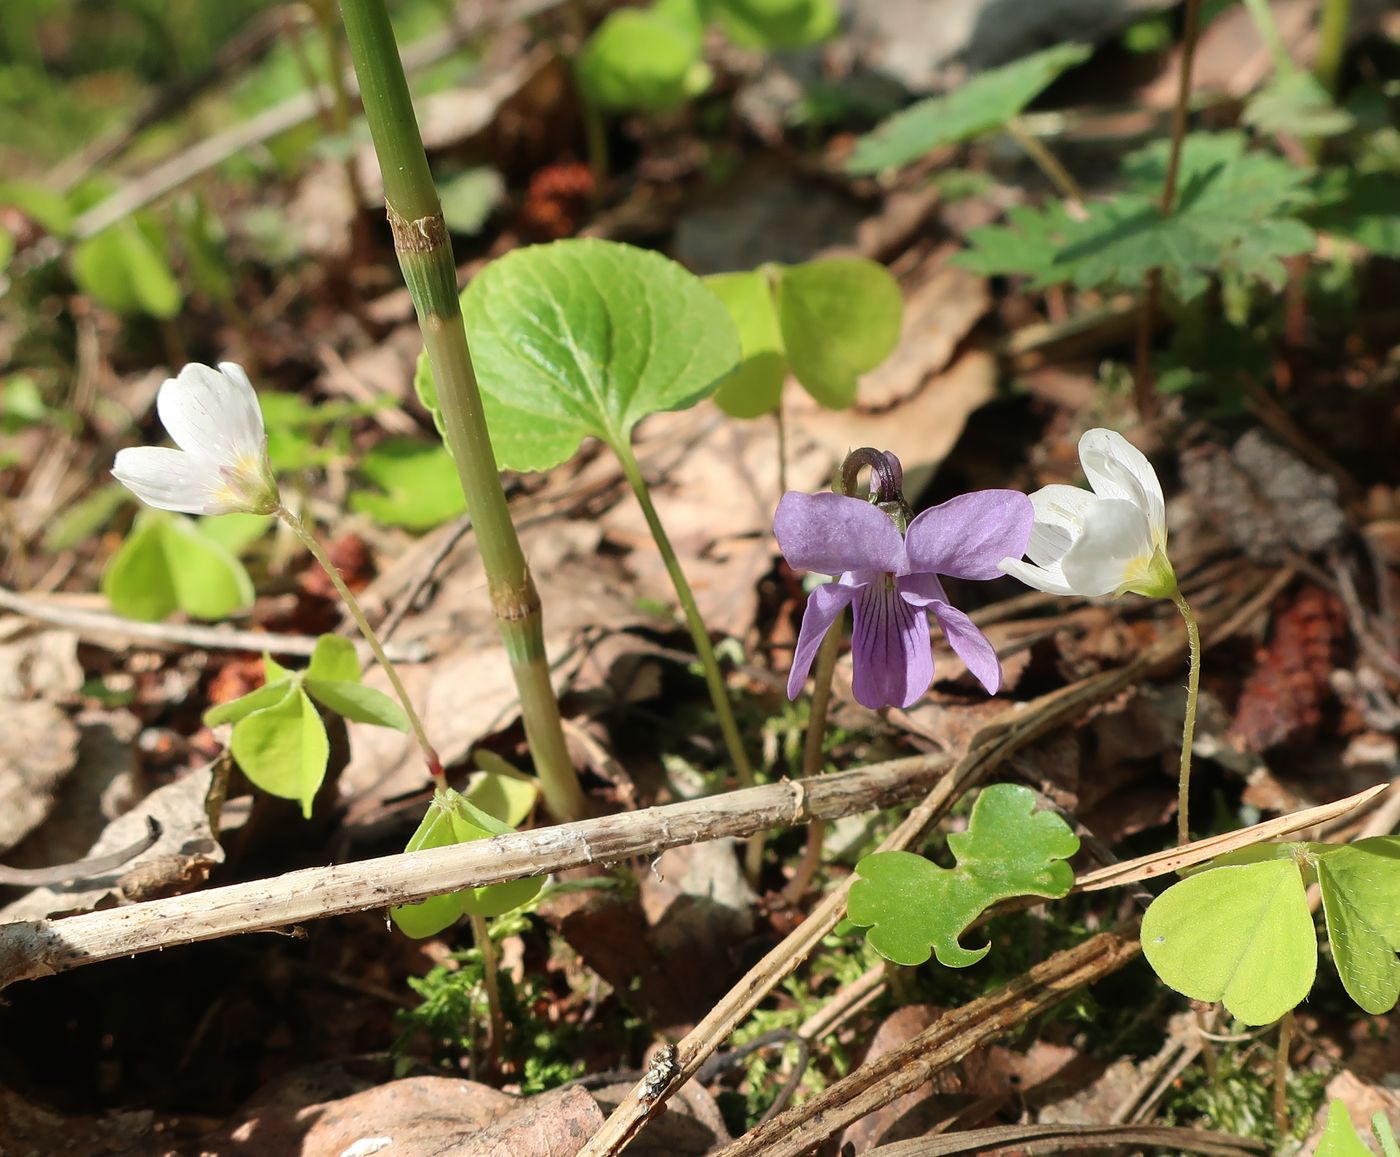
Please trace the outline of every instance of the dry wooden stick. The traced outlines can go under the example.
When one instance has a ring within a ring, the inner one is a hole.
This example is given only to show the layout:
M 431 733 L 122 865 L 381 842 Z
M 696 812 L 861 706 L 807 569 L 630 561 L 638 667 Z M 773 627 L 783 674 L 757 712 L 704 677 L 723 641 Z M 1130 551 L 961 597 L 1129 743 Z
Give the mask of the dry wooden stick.
M 927 1084 L 935 1074 L 1054 1005 L 1073 992 L 1117 970 L 1135 958 L 1141 950 L 1136 922 L 1114 931 L 1102 933 L 1039 964 L 997 990 L 949 1012 L 900 1047 L 859 1068 L 814 1097 L 749 1132 L 738 1141 L 718 1151 L 715 1157 L 798 1157 L 858 1119 Z
M 936 1137 L 930 1136 L 884 1145 L 868 1152 L 867 1157 L 951 1157 L 955 1155 L 1013 1151 L 1020 1157 L 1096 1149 L 1150 1148 L 1225 1157 L 1247 1157 L 1266 1152 L 1265 1142 L 1234 1135 L 1181 1127 L 1133 1125 L 1044 1124 L 997 1126 Z
M 289 873 L 278 877 L 64 918 L 0 925 L 0 986 L 110 959 L 242 933 L 280 928 L 307 920 L 418 901 L 434 895 L 587 865 L 655 854 L 677 846 L 821 820 L 894 805 L 922 795 L 949 770 L 949 757 L 938 754 L 901 759 L 805 781 L 788 781 L 665 806 L 508 835 L 472 843 Z

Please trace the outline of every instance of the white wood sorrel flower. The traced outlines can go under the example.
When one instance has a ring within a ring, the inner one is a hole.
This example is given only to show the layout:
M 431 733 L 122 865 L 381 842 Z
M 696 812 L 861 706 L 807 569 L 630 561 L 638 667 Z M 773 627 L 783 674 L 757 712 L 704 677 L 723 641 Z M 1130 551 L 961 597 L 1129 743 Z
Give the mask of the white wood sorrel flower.
M 1013 558 L 1002 559 L 999 569 L 1034 588 L 1054 594 L 1092 596 L 1133 592 L 1150 597 L 1173 598 L 1178 584 L 1166 553 L 1167 532 L 1163 491 L 1148 458 L 1115 431 L 1099 428 L 1086 431 L 1079 443 L 1080 463 L 1093 492 L 1069 485 L 1048 485 L 1030 496 L 1036 515 L 1026 551 L 1032 564 Z
M 227 361 L 214 368 L 192 362 L 160 386 L 156 406 L 162 424 L 179 449 L 144 447 L 123 449 L 117 454 L 112 471 L 114 477 L 147 504 L 160 509 L 207 515 L 234 513 L 273 514 L 279 509 L 280 497 L 268 456 L 264 423 L 257 397 L 243 368 Z

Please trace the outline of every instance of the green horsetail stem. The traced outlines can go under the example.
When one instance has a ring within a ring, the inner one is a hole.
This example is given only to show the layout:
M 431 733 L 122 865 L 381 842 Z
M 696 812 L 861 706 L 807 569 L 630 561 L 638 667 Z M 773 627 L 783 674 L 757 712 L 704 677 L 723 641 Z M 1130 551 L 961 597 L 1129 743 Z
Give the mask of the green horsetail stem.
M 525 730 L 547 808 L 559 821 L 583 818 L 587 808 L 567 750 L 544 645 L 541 604 L 510 517 L 486 423 L 459 304 L 455 262 L 384 0 L 342 0 L 341 9 L 364 109 L 383 176 L 387 214 L 402 272 L 414 303 L 437 388 L 446 442 L 454 458 L 469 508 L 488 581 L 490 599 L 517 684 Z

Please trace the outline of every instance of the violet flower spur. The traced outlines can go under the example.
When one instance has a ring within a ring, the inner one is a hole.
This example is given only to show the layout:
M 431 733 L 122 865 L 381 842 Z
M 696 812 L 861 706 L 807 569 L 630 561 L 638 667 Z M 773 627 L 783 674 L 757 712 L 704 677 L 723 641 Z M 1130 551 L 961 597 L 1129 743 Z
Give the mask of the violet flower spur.
M 892 518 L 873 503 L 835 493 L 808 494 L 789 491 L 781 500 L 773 524 L 779 546 L 791 567 L 831 575 L 835 580 L 812 590 L 805 610 L 788 685 L 789 698 L 797 698 L 822 640 L 848 605 L 853 606 L 853 689 L 856 700 L 868 707 L 909 706 L 929 689 L 934 669 L 928 618 L 931 612 L 952 648 L 990 694 L 1001 686 L 1001 666 L 992 645 L 966 615 L 951 605 L 938 576 L 984 580 L 1000 577 L 999 562 L 1027 545 L 1035 513 L 1027 496 L 1011 490 L 987 490 L 962 495 L 914 517 L 903 536 Z

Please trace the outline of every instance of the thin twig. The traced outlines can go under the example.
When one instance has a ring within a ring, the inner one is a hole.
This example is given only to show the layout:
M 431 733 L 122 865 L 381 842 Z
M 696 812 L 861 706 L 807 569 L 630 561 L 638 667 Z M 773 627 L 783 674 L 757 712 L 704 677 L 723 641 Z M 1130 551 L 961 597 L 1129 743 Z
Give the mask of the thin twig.
M 11 868 L 0 864 L 0 884 L 27 887 L 39 887 L 88 879 L 108 873 L 142 854 L 155 844 L 162 832 L 161 824 L 153 817 L 147 816 L 147 833 L 133 844 L 109 854 L 90 857 L 73 862 L 42 868 L 29 869 Z
M 0 986 L 115 958 L 248 932 L 277 929 L 314 919 L 417 902 L 436 895 L 589 865 L 654 855 L 669 848 L 883 808 L 923 795 L 950 767 L 947 756 L 933 755 L 901 759 L 807 781 L 787 781 L 680 803 L 441 848 L 289 873 L 281 876 L 64 918 L 0 925 Z
M 310 657 L 316 645 L 315 638 L 183 623 L 157 623 L 141 622 L 102 612 L 64 605 L 59 601 L 25 595 L 0 586 L 0 608 L 28 618 L 73 630 L 95 645 L 110 646 L 113 638 L 121 639 L 124 644 L 135 641 L 165 646 L 188 646 L 211 650 L 231 650 L 299 657 Z M 397 662 L 418 663 L 431 657 L 431 650 L 420 643 L 386 644 L 386 653 Z

